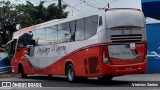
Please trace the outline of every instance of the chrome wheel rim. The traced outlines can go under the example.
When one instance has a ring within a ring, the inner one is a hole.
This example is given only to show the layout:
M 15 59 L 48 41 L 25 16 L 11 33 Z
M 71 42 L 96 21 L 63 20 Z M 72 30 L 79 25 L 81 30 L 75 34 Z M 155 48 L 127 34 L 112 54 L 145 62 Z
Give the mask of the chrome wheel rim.
M 68 71 L 68 79 L 69 81 L 73 81 L 74 77 L 74 73 L 73 68 L 70 68 Z

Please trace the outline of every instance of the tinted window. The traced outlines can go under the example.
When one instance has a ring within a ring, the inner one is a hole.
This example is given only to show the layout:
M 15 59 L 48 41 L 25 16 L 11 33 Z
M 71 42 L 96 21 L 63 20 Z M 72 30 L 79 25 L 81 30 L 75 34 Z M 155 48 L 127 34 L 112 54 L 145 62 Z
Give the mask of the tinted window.
M 69 32 L 71 33 L 71 37 L 70 41 L 75 41 L 75 35 L 76 29 L 76 25 L 75 21 L 71 21 L 69 24 Z
M 27 47 L 27 45 L 31 45 L 31 42 L 33 37 L 33 33 L 31 32 L 29 33 L 25 33 L 19 37 L 18 43 L 18 47 L 22 47 L 20 48 L 24 47 Z
M 35 46 L 39 44 L 37 43 L 36 38 L 36 30 L 33 30 L 32 33 L 32 40 L 34 40 L 34 42 Z
M 36 30 L 34 30 L 32 31 L 33 35 L 33 39 L 36 40 Z
M 99 26 L 103 25 L 102 24 L 102 16 L 100 16 L 99 19 Z
M 64 42 L 70 42 L 71 40 L 71 33 L 69 25 L 69 22 L 65 23 L 62 24 L 62 29 L 64 30 L 63 34 L 64 32 Z
M 84 19 L 80 19 L 78 20 L 77 20 L 76 24 L 76 28 L 75 39 L 76 41 L 83 40 L 84 40 Z
M 36 40 L 39 46 L 40 45 L 45 45 L 45 33 L 46 33 L 44 28 L 42 29 L 37 29 L 36 32 Z
M 64 24 L 59 24 L 58 27 L 58 43 L 69 42 L 71 37 L 71 34 L 69 28 L 69 23 L 62 23 Z
M 93 16 L 85 18 L 85 39 L 87 39 L 91 37 L 96 34 L 98 22 L 98 16 Z
M 125 26 L 129 25 L 134 26 L 145 27 L 145 23 L 143 14 L 137 10 L 125 9 L 119 9 L 115 10 L 112 10 L 107 12 L 106 17 L 107 24 L 107 28 L 110 28 L 120 26 Z
M 46 28 L 46 44 L 50 44 L 57 43 L 57 37 L 58 39 L 57 33 L 58 35 L 57 30 L 57 25 L 49 27 Z

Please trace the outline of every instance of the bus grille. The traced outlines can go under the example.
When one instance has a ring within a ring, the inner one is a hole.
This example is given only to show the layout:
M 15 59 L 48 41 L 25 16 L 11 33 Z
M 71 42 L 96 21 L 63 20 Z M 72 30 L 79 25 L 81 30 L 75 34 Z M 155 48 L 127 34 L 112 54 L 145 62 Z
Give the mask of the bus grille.
M 99 62 L 98 61 L 98 57 L 90 57 L 89 59 L 88 57 L 89 68 L 90 74 L 93 74 L 101 72 L 100 71 L 98 68 Z
M 143 40 L 142 39 L 142 35 L 140 34 L 129 34 L 127 35 L 111 35 L 111 41 L 114 42 L 135 42 Z

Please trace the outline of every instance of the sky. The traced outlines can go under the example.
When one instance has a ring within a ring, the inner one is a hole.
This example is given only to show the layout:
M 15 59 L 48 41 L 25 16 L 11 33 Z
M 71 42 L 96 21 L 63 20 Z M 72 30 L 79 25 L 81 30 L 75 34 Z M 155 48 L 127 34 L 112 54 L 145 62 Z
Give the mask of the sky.
M 67 4 L 68 6 L 66 10 L 67 11 L 69 11 L 69 17 L 74 16 L 81 14 L 92 12 L 96 12 L 99 11 L 99 8 L 105 8 L 103 7 L 107 8 L 108 3 L 109 3 L 110 8 L 136 8 L 141 9 L 141 0 L 62 0 L 62 4 Z M 59 1 L 57 0 L 27 0 L 33 3 L 34 5 L 38 5 L 40 1 L 45 1 L 45 6 L 46 6 L 53 3 L 57 3 Z M 8 0 L 10 1 L 16 4 L 20 3 L 24 3 L 27 1 L 25 0 Z M 0 1 L 4 1 L 2 0 L 0 0 Z M 6 1 L 7 1 L 7 0 L 3 0 Z
M 83 14 L 92 12 L 96 12 L 100 10 L 97 8 L 105 8 L 103 7 L 107 8 L 108 2 L 111 9 L 112 8 L 133 8 L 142 9 L 142 2 L 156 1 L 160 1 L 160 0 L 62 0 L 62 4 L 68 4 L 68 6 L 66 10 L 64 11 L 69 11 L 69 13 L 68 17 L 70 17 Z M 58 0 L 27 0 L 33 3 L 34 5 L 38 5 L 40 2 L 41 1 L 45 1 L 44 5 L 47 6 L 53 3 L 58 3 Z M 19 4 L 24 3 L 25 5 L 26 0 L 8 0 L 11 1 L 12 3 Z M 151 23 L 159 22 L 160 24 L 160 21 L 155 20 L 155 19 L 148 18 L 147 17 L 146 22 Z M 7 0 L 0 0 L 1 1 L 9 1 Z

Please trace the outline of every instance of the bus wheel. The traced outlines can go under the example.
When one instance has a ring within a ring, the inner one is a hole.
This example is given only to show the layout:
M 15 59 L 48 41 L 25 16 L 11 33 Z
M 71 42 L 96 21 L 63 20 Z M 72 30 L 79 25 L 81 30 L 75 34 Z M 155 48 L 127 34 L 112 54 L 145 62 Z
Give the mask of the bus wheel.
M 98 80 L 101 81 L 111 81 L 113 77 L 114 76 L 104 76 L 102 77 L 98 77 Z
M 27 74 L 24 73 L 24 70 L 22 64 L 20 68 L 20 73 L 22 78 L 27 78 Z
M 67 71 L 67 78 L 69 82 L 75 82 L 76 79 L 74 69 L 72 64 L 70 64 L 68 65 L 66 71 L 67 69 L 66 73 Z
M 48 75 L 48 77 L 52 77 L 52 75 Z

